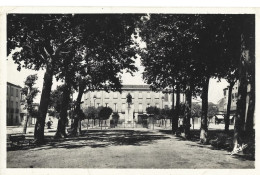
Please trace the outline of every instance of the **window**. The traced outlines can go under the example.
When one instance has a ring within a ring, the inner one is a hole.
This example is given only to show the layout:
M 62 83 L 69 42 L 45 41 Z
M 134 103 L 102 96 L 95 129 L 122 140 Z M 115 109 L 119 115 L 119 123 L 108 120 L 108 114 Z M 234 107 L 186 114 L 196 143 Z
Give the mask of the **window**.
M 105 103 L 107 108 L 108 106 L 109 108 L 109 103 Z
M 159 93 L 155 93 L 155 98 L 158 99 L 159 99 Z
M 147 92 L 147 99 L 150 99 L 151 97 L 151 93 L 149 92 Z
M 226 96 L 226 91 L 224 89 L 224 96 Z
M 105 98 L 108 99 L 109 99 L 109 93 L 107 91 L 105 94 Z
M 16 89 L 16 97 L 18 97 L 18 89 Z
M 126 104 L 124 102 L 122 105 L 122 110 L 121 108 L 122 112 L 125 112 Z
M 13 108 L 14 106 L 13 105 L 13 101 L 10 101 L 10 107 Z
M 126 97 L 126 92 L 122 92 L 122 99 L 125 99 Z
M 11 96 L 13 96 L 13 88 L 11 86 Z
M 138 111 L 141 112 L 143 111 L 142 104 L 140 102 L 138 106 Z
M 117 92 L 114 92 L 113 94 L 113 98 L 116 99 L 118 98 L 118 96 Z
M 140 99 L 144 98 L 142 96 L 142 91 L 139 91 L 139 93 L 138 98 Z
M 18 109 L 18 102 L 16 102 L 16 109 Z
M 16 123 L 18 123 L 19 119 L 17 115 L 16 118 Z
M 99 90 L 97 93 L 97 98 L 101 98 L 101 92 Z
M 170 96 L 166 93 L 164 96 L 164 101 L 168 101 L 168 96 Z
M 131 94 L 133 100 L 135 96 L 135 93 L 133 92 Z
M 114 111 L 117 111 L 117 105 L 118 104 L 114 103 Z

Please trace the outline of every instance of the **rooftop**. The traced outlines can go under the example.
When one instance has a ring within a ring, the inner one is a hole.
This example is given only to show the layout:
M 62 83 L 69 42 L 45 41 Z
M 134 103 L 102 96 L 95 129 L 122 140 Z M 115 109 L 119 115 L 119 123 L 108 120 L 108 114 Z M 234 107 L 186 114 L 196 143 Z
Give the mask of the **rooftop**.
M 150 89 L 149 85 L 123 85 L 122 89 Z
M 19 88 L 23 88 L 21 86 L 13 84 L 14 83 L 7 82 L 7 85 L 13 86 Z

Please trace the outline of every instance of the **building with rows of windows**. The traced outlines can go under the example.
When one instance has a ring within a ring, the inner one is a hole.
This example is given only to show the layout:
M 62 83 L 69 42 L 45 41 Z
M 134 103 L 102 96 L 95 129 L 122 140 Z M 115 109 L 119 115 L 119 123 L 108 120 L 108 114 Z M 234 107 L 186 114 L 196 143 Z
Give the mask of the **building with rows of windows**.
M 236 110 L 237 103 L 238 89 L 238 83 L 234 83 L 236 84 L 233 86 L 231 97 L 231 105 L 230 110 L 233 114 Z M 224 88 L 223 90 L 224 96 L 224 111 L 227 111 L 228 95 L 228 88 Z
M 17 85 L 7 82 L 7 94 L 6 105 L 7 109 L 6 113 L 7 117 L 6 119 L 7 121 L 7 125 L 10 126 L 15 125 L 19 125 L 21 124 L 20 111 L 21 111 L 20 107 L 21 93 L 20 94 L 21 87 Z
M 112 108 L 113 112 L 118 112 L 121 120 L 123 119 L 125 122 L 130 123 L 137 122 L 142 115 L 146 114 L 146 108 L 150 106 L 155 106 L 159 108 L 171 108 L 172 104 L 172 94 L 163 93 L 163 91 L 155 92 L 150 89 L 148 85 L 124 85 L 122 88 L 122 93 L 118 92 L 106 92 L 102 90 L 92 92 L 88 92 L 84 94 L 84 103 L 82 104 L 82 108 L 103 106 Z M 129 92 L 132 97 L 132 103 L 129 107 L 127 102 L 126 97 Z M 185 97 L 181 93 L 181 102 L 183 102 Z
M 21 87 L 17 85 L 7 82 L 7 89 L 6 108 L 7 108 L 6 113 L 7 126 L 15 126 L 22 125 L 24 121 L 25 116 L 27 115 L 27 110 L 25 107 L 25 95 L 22 95 L 21 92 Z M 37 119 L 30 116 L 29 116 L 27 125 L 29 126 L 35 124 Z M 39 106 L 39 104 L 38 103 L 34 103 L 32 104 L 35 110 L 38 110 Z
M 231 117 L 229 118 L 233 119 L 234 115 L 236 114 L 237 106 L 238 95 L 239 81 L 237 81 L 233 87 L 231 97 L 230 115 Z M 224 101 L 223 108 L 224 113 L 225 115 L 227 110 L 228 96 L 228 87 L 223 89 L 224 96 L 223 101 Z M 247 114 L 249 103 L 251 87 L 250 84 L 248 84 L 247 89 L 246 104 L 245 119 L 247 118 Z

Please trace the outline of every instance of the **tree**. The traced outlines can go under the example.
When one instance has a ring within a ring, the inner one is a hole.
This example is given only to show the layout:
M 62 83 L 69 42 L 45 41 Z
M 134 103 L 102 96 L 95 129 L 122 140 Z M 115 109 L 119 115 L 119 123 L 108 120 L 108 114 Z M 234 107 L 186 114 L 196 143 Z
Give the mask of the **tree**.
M 194 31 L 199 25 L 198 15 L 178 15 L 152 14 L 143 18 L 143 22 L 140 28 L 140 35 L 143 41 L 146 42 L 146 48 L 141 50 L 141 55 L 142 63 L 145 68 L 143 76 L 145 81 L 149 84 L 153 90 L 163 89 L 168 88 L 173 95 L 173 100 L 172 109 L 177 111 L 179 110 L 179 98 L 178 98 L 175 110 L 174 108 L 174 95 L 176 89 L 178 95 L 182 89 L 185 92 L 194 90 L 190 88 L 186 91 L 186 86 L 189 82 L 191 86 L 194 80 L 196 83 L 196 79 L 192 77 L 194 71 L 193 61 L 191 60 L 192 56 L 192 45 L 197 43 L 197 38 Z M 172 130 L 174 134 L 177 129 L 178 125 L 178 112 L 175 112 L 172 120 Z
M 170 113 L 170 109 L 168 108 L 164 109 L 161 109 L 160 112 L 160 117 L 163 121 L 164 119 L 164 125 L 166 129 L 166 123 L 167 119 L 171 117 Z
M 120 116 L 119 116 L 118 112 L 114 112 L 112 116 L 112 118 L 114 122 L 115 126 L 117 126 L 118 122 Z
M 208 104 L 208 114 L 206 115 L 211 116 L 215 116 L 217 114 L 218 110 L 218 108 L 214 103 L 210 102 Z
M 154 124 L 156 119 L 157 120 L 159 117 L 160 119 L 160 109 L 155 106 L 156 107 L 151 106 L 149 107 L 146 108 L 147 115 L 148 113 L 150 118 L 151 117 L 152 118 L 153 128 L 154 130 Z
M 208 94 L 209 78 L 226 78 L 231 81 L 235 81 L 234 77 L 236 70 L 237 64 L 236 64 L 239 53 L 237 29 L 240 26 L 237 26 L 239 20 L 241 16 L 235 15 L 201 15 L 201 26 L 197 33 L 199 44 L 195 46 L 194 51 L 194 58 L 198 64 L 197 68 L 199 77 L 198 82 L 199 82 L 198 86 L 201 87 L 202 109 L 201 130 L 200 139 L 202 143 L 208 143 L 207 134 L 207 125 L 208 118 L 207 114 L 208 108 Z
M 25 95 L 25 101 L 23 102 L 21 102 L 25 104 L 25 109 L 27 109 L 27 115 L 25 116 L 23 129 L 23 133 L 26 133 L 28 120 L 31 117 L 36 117 L 37 115 L 37 111 L 34 109 L 33 102 L 34 99 L 40 91 L 36 88 L 34 86 L 38 78 L 37 74 L 33 74 L 35 75 L 31 75 L 27 76 L 27 77 L 24 83 L 25 87 L 21 89 L 21 94 L 24 95 Z
M 62 96 L 63 92 L 64 85 L 60 85 L 55 88 L 57 89 L 52 90 L 50 95 L 50 99 L 49 108 L 48 106 L 49 110 L 49 111 L 53 111 L 55 114 L 53 115 L 57 117 L 58 119 L 59 117 L 59 116 L 61 109 Z M 70 103 L 72 103 L 72 97 L 70 100 Z
M 134 64 L 134 60 L 136 57 L 136 52 L 135 45 L 137 45 L 132 36 L 135 32 L 136 23 L 140 20 L 141 15 L 123 14 L 109 15 L 89 15 L 84 20 L 85 25 L 83 29 L 85 30 L 82 40 L 84 41 L 83 49 L 80 55 L 83 55 L 83 64 L 79 68 L 79 73 L 77 77 L 77 87 L 78 92 L 77 103 L 75 111 L 75 115 L 79 110 L 82 96 L 84 92 L 97 90 L 114 91 L 121 91 L 121 74 L 124 69 L 127 72 L 131 73 L 137 70 Z M 74 121 L 80 120 L 76 116 Z
M 245 122 L 246 100 L 248 84 L 248 80 L 250 80 L 249 82 L 254 84 L 254 77 L 251 72 L 255 72 L 249 69 L 255 66 L 251 63 L 254 63 L 255 57 L 255 15 L 244 15 L 240 17 L 240 22 L 237 24 L 240 36 L 240 44 L 241 48 L 238 72 L 239 76 L 238 97 L 237 104 L 237 108 L 235 117 L 234 136 L 234 150 L 252 135 L 248 135 L 244 129 L 246 125 Z M 253 130 L 253 125 L 251 124 L 253 119 L 251 118 L 254 114 L 254 108 L 252 108 L 255 99 L 251 97 L 249 105 L 249 111 L 251 114 L 247 119 L 247 123 L 250 122 L 250 130 Z M 247 78 L 249 74 L 250 79 Z M 251 89 L 253 94 L 254 90 Z
M 98 112 L 96 108 L 92 107 L 88 107 L 88 108 L 83 109 L 83 111 L 85 115 L 88 120 L 88 124 L 89 123 L 89 119 L 92 119 L 92 129 L 93 127 L 93 120 L 98 116 Z
M 47 15 L 45 14 L 9 14 L 7 17 L 7 52 L 8 56 L 15 48 L 15 52 L 13 55 L 13 59 L 16 64 L 18 64 L 18 71 L 22 67 L 35 70 L 45 69 L 44 80 L 39 109 L 39 114 L 36 122 L 34 136 L 36 143 L 44 143 L 44 128 L 46 115 L 48 108 L 53 76 L 58 72 L 60 64 L 59 64 L 63 57 L 62 49 L 69 44 L 77 41 L 78 37 L 77 25 L 82 24 L 77 20 L 72 20 L 75 16 L 71 14 L 62 15 L 52 14 Z
M 65 90 L 66 86 L 64 84 L 63 85 L 57 86 L 57 88 L 55 90 L 51 91 L 50 98 L 49 111 L 53 111 L 56 117 L 60 120 L 62 113 L 61 113 L 63 105 L 64 88 Z M 73 100 L 71 96 L 70 95 L 67 104 L 69 109 L 71 109 L 73 107 L 72 102 L 73 104 Z M 66 122 L 68 121 L 67 116 L 66 117 L 64 121 Z M 73 93 L 73 90 L 71 90 L 71 92 L 68 93 L 71 94 Z M 54 137 L 58 137 L 57 135 Z M 59 127 L 58 125 L 57 127 Z
M 196 116 L 198 118 L 201 117 L 201 105 L 200 105 L 197 103 L 192 103 L 191 116 L 192 116 L 193 130 L 194 128 L 194 120 Z
M 93 69 L 100 73 L 90 77 L 91 82 L 86 84 L 82 83 L 81 89 L 85 90 L 87 86 L 93 88 L 93 87 L 120 88 L 120 78 L 119 73 L 124 69 L 130 72 L 136 69 L 133 63 L 134 51 L 132 36 L 135 30 L 134 24 L 140 15 L 83 15 L 74 14 L 58 15 L 54 14 L 48 15 L 9 14 L 7 18 L 8 24 L 7 43 L 9 55 L 14 48 L 16 50 L 12 57 L 18 65 L 19 70 L 23 67 L 36 70 L 42 69 L 46 69 L 44 78 L 44 82 L 39 110 L 39 115 L 36 122 L 34 135 L 37 142 L 40 143 L 44 142 L 44 124 L 48 107 L 53 77 L 55 75 L 57 78 L 65 80 L 66 87 L 65 89 L 61 116 L 63 120 L 60 121 L 61 126 L 59 130 L 65 135 L 64 126 L 64 122 L 66 118 L 67 104 L 70 89 L 73 82 L 73 76 L 65 75 L 68 69 L 70 75 L 77 75 L 74 70 L 70 69 L 77 68 L 78 73 L 82 73 L 87 68 L 92 67 L 92 70 L 86 72 L 91 72 Z M 80 111 L 80 107 L 82 92 L 80 91 L 76 109 L 76 114 Z M 85 55 L 83 61 L 87 62 L 82 66 L 78 66 L 83 55 Z M 71 66 L 69 59 L 78 60 Z M 84 79 L 87 75 L 83 75 L 80 79 Z M 89 62 L 94 63 L 89 66 Z M 94 62 L 90 61 L 95 58 Z M 15 48 L 23 48 L 18 50 Z
M 109 119 L 109 118 L 113 111 L 110 107 L 101 107 L 98 112 L 98 117 L 100 121 L 101 119 L 101 129 L 102 131 L 102 126 L 103 120 L 105 120 Z
M 60 85 L 58 86 L 57 86 L 55 90 L 51 91 L 50 97 L 49 110 L 49 111 L 53 111 L 55 117 L 56 116 L 58 119 L 60 114 L 62 103 L 62 97 L 64 85 Z M 74 99 L 70 98 L 70 102 L 69 103 L 71 108 L 72 108 L 72 104 L 73 100 Z

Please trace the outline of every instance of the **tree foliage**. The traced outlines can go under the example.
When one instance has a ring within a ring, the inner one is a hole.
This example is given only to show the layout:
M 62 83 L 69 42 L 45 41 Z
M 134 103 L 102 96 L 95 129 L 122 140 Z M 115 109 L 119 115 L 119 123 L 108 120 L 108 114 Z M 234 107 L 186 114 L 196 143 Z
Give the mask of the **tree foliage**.
M 83 111 L 86 117 L 86 119 L 96 119 L 98 115 L 98 112 L 96 108 L 92 107 L 88 107 L 88 108 L 83 109 Z
M 35 85 L 38 78 L 37 74 L 33 74 L 35 75 L 31 75 L 27 76 L 27 77 L 24 83 L 25 87 L 21 89 L 21 94 L 24 95 L 25 95 L 25 101 L 21 103 L 25 105 L 25 109 L 27 109 L 28 114 L 33 117 L 35 117 L 37 116 L 37 112 L 34 107 L 33 104 L 33 102 L 35 98 L 40 91 L 35 87 L 33 86 Z
M 135 24 L 142 15 L 126 14 L 102 14 L 98 15 L 82 14 L 37 14 L 33 15 L 29 14 L 9 14 L 7 17 L 7 25 L 8 29 L 7 36 L 7 53 L 9 54 L 14 50 L 13 58 L 14 62 L 18 64 L 19 71 L 22 67 L 35 70 L 46 69 L 42 94 L 39 110 L 39 116 L 36 123 L 35 130 L 35 138 L 42 142 L 44 135 L 44 123 L 49 103 L 49 98 L 51 90 L 53 75 L 57 78 L 65 81 L 66 87 L 63 95 L 64 99 L 62 107 L 62 118 L 65 118 L 69 96 L 71 86 L 80 91 L 91 90 L 102 88 L 106 90 L 120 90 L 121 86 L 121 78 L 120 74 L 124 69 L 130 73 L 137 70 L 134 65 L 135 51 L 135 42 L 131 36 L 135 31 Z M 81 98 L 76 102 L 80 107 Z M 59 123 L 65 125 L 65 120 Z M 76 111 L 80 111 L 79 106 Z
M 55 114 L 60 113 L 61 109 L 61 104 L 62 100 L 63 92 L 64 85 L 58 85 L 56 89 L 51 92 L 50 99 L 49 110 L 52 110 Z M 70 98 L 70 102 L 69 103 L 71 109 L 73 106 L 73 100 L 74 99 Z
M 101 120 L 105 120 L 109 119 L 109 118 L 113 111 L 110 107 L 101 107 L 98 112 L 98 118 Z

